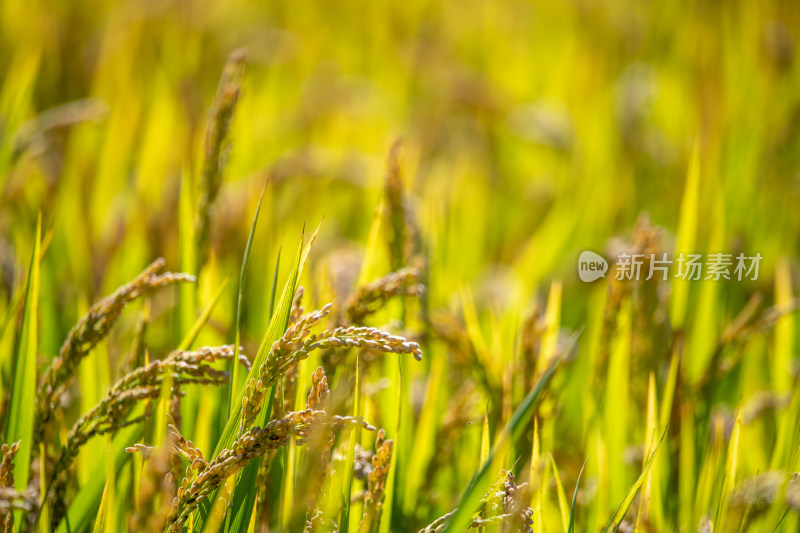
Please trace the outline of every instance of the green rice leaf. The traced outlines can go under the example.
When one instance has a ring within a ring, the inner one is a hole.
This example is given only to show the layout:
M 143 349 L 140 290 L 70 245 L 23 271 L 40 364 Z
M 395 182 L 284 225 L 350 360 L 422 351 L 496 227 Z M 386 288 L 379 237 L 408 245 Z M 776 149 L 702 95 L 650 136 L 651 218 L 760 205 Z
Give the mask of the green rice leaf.
M 736 475 L 739 453 L 739 448 L 742 420 L 741 405 L 736 410 L 736 416 L 728 447 L 724 473 L 716 511 L 715 526 L 720 531 L 728 531 L 725 527 L 725 523 L 727 516 L 728 505 L 735 489 Z
M 554 459 L 551 452 L 549 456 L 556 485 L 557 496 L 558 500 L 562 524 L 563 530 L 568 532 L 569 524 L 569 510 L 565 491 Z
M 192 327 L 178 346 L 176 350 L 189 350 L 202 329 L 210 318 L 214 310 L 229 282 L 230 278 L 226 277 Z M 238 361 L 238 344 L 237 346 L 234 361 Z
M 40 267 L 40 255 L 42 218 L 40 214 L 38 219 L 28 275 L 23 315 L 14 361 L 14 378 L 8 411 L 9 418 L 4 441 L 10 443 L 21 441 L 20 448 L 14 464 L 15 489 L 23 492 L 28 486 L 30 464 L 32 456 L 34 405 L 33 399 L 36 395 L 37 377 L 38 333 L 37 326 Z M 17 511 L 15 515 L 15 524 L 20 524 L 21 512 Z
M 603 530 L 603 533 L 610 531 L 617 532 L 620 524 L 624 518 L 638 491 L 645 481 L 654 459 L 667 432 L 665 429 L 655 446 L 652 453 L 647 460 L 641 473 L 637 480 L 631 487 L 608 523 Z
M 235 323 L 235 331 L 233 367 L 228 405 L 230 410 L 239 406 L 231 406 L 231 400 L 241 389 L 243 382 L 240 366 L 237 362 L 239 357 L 240 335 L 240 325 L 246 282 L 247 267 L 249 263 L 252 249 L 252 245 L 257 224 L 265 191 L 269 182 L 267 182 L 262 189 L 251 226 L 246 245 L 240 273 L 239 282 Z
M 308 244 L 304 246 L 304 237 L 301 238 L 295 258 L 275 312 L 272 316 L 269 326 L 263 338 L 247 378 L 248 381 L 257 375 L 260 367 L 266 360 L 272 345 L 283 333 L 287 328 L 292 302 L 304 264 L 317 233 L 316 230 Z M 255 484 L 241 482 L 237 484 L 232 498 L 233 504 L 232 512 L 235 519 L 232 525 L 234 531 L 245 531 L 249 525 L 256 493 Z M 241 405 L 244 389 L 237 392 L 236 401 L 232 403 L 231 413 L 212 457 L 216 457 L 222 450 L 230 447 L 236 439 L 240 423 L 241 411 L 232 407 Z M 200 506 L 195 514 L 194 527 L 200 532 L 219 493 L 218 488 Z M 240 475 L 241 480 L 251 480 L 257 472 L 260 461 L 256 460 L 250 462 Z M 262 409 L 254 425 L 263 426 L 271 415 L 266 409 Z
M 577 495 L 580 483 L 580 480 L 584 471 L 588 457 L 582 466 L 582 467 L 577 478 L 572 500 L 569 517 L 569 521 L 567 529 L 567 533 L 574 533 L 575 529 L 575 514 L 577 499 Z
M 681 206 L 675 251 L 676 255 L 682 253 L 690 254 L 696 252 L 695 248 L 697 236 L 699 209 L 700 165 L 699 149 L 696 144 L 693 149 L 689 165 Z M 670 319 L 674 328 L 681 328 L 684 323 L 688 307 L 690 281 L 675 278 L 672 282 L 672 294 L 670 312 Z

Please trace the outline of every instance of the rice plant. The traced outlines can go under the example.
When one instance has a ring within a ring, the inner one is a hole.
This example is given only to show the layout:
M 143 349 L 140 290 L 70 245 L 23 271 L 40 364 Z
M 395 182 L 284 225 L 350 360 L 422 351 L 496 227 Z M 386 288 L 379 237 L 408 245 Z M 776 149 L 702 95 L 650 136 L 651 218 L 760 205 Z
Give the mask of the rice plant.
M 457 2 L 350 3 L 134 2 L 60 3 L 5 0 L 0 7 L 0 303 L 0 527 L 6 532 L 497 532 L 795 532 L 800 530 L 800 399 L 797 328 L 800 68 L 796 59 L 800 11 L 780 1 L 707 3 Z

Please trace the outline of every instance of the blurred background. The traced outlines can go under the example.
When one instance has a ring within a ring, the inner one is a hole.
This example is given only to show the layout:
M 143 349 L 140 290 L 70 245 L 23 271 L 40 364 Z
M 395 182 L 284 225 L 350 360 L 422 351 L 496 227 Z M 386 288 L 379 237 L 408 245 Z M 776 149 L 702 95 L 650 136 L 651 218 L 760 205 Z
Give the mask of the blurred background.
M 585 326 L 574 363 L 560 376 L 554 409 L 562 415 L 544 434 L 561 465 L 569 495 L 584 456 L 596 455 L 593 400 L 586 385 L 605 380 L 599 339 L 617 324 L 606 309 L 617 293 L 612 280 L 584 284 L 577 279 L 577 257 L 586 248 L 610 257 L 625 246 L 673 252 L 679 240 L 691 251 L 760 254 L 764 257 L 757 282 L 699 282 L 685 287 L 685 313 L 668 302 L 670 287 L 633 286 L 634 304 L 657 310 L 640 323 L 644 345 L 633 341 L 629 404 L 635 408 L 614 454 L 643 437 L 648 374 L 654 371 L 660 390 L 668 375 L 670 356 L 685 323 L 693 363 L 686 363 L 686 379 L 706 375 L 717 338 L 755 292 L 768 304 L 793 299 L 800 220 L 800 79 L 796 56 L 800 11 L 791 1 L 655 2 L 570 0 L 563 2 L 444 0 L 350 2 L 140 1 L 58 2 L 3 0 L 0 13 L 0 316 L 10 316 L 29 262 L 38 214 L 42 213 L 47 250 L 43 258 L 40 349 L 43 362 L 56 354 L 68 331 L 89 304 L 135 276 L 150 260 L 163 255 L 169 268 L 199 274 L 197 292 L 179 298 L 190 310 L 174 309 L 175 293 L 159 294 L 148 336 L 149 350 L 166 354 L 227 275 L 236 281 L 259 194 L 269 178 L 250 263 L 242 331 L 246 354 L 254 353 L 268 320 L 275 265 L 282 247 L 281 280 L 302 231 L 321 227 L 302 280 L 313 305 L 347 293 L 357 284 L 374 219 L 383 213 L 387 163 L 396 142 L 407 211 L 424 264 L 427 308 L 476 319 L 469 336 L 500 389 L 487 388 L 465 418 L 479 423 L 463 428 L 478 443 L 484 407 L 503 415 L 526 392 L 529 378 L 503 386 L 509 370 L 499 352 L 518 348 L 521 336 L 503 337 L 527 316 L 548 316 L 558 342 Z M 246 71 L 230 132 L 230 150 L 219 195 L 211 207 L 208 252 L 187 263 L 181 199 L 194 206 L 201 188 L 206 121 L 227 57 L 237 49 L 247 50 Z M 793 315 L 784 318 L 779 345 L 770 332 L 742 359 L 714 401 L 733 410 L 762 388 L 793 387 L 796 349 Z M 108 385 L 129 346 L 138 316 L 132 311 L 81 372 Z M 202 337 L 204 343 L 231 341 L 236 282 L 229 286 Z M 431 346 L 431 356 L 412 370 L 415 420 L 421 417 L 431 364 L 451 356 L 447 348 Z M 620 461 L 621 474 L 597 514 L 608 517 L 641 467 Z M 369 266 L 376 277 L 395 269 L 390 252 L 381 247 Z M 770 466 L 767 453 L 743 461 L 743 474 L 752 476 Z M 425 504 L 445 513 L 458 491 L 437 488 L 445 496 Z M 602 485 L 609 472 L 589 464 L 590 485 Z M 752 434 L 753 443 L 775 438 L 773 425 Z M 446 482 L 448 488 L 466 485 L 467 473 Z M 699 424 L 696 440 L 708 442 L 707 427 Z M 13 346 L 15 336 L 6 329 L 2 349 Z M 10 359 L 3 356 L 4 383 L 9 384 Z M 713 404 L 698 408 L 708 421 Z
M 452 283 L 472 282 L 501 271 L 527 292 L 552 275 L 573 277 L 576 250 L 604 247 L 608 237 L 629 230 L 642 212 L 672 232 L 676 227 L 690 149 L 696 143 L 701 153 L 701 234 L 723 223 L 725 248 L 757 249 L 765 256 L 767 273 L 780 255 L 792 255 L 797 243 L 798 157 L 798 75 L 794 56 L 798 11 L 783 2 L 608 2 L 482 2 L 338 3 L 160 2 L 50 3 L 7 1 L 2 4 L 2 218 L 4 285 L 9 287 L 40 208 L 55 230 L 54 246 L 81 249 L 80 264 L 62 263 L 58 278 L 94 295 L 114 260 L 131 265 L 114 271 L 124 280 L 147 259 L 160 253 L 175 263 L 176 215 L 181 173 L 198 169 L 206 114 L 227 55 L 239 47 L 248 49 L 247 75 L 232 129 L 233 148 L 213 226 L 217 259 L 239 261 L 255 202 L 266 176 L 272 174 L 263 248 L 274 248 L 274 240 L 328 216 L 318 249 L 364 241 L 383 181 L 385 159 L 394 140 L 403 139 L 406 181 L 420 224 L 437 247 Z M 78 101 L 81 105 L 57 116 L 43 132 L 32 124 L 49 110 Z M 711 198 L 719 198 L 722 213 L 713 213 Z

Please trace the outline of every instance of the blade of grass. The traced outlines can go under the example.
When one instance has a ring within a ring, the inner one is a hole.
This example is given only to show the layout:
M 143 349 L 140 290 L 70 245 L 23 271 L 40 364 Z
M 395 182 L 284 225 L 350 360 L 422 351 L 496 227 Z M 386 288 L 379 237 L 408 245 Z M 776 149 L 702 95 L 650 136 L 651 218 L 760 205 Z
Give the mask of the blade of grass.
M 278 252 L 275 265 L 270 297 L 269 308 L 269 315 L 271 318 L 274 312 L 274 307 L 277 294 L 278 278 L 279 271 L 281 259 L 282 250 L 282 246 L 279 246 Z
M 106 496 L 104 499 L 104 503 L 101 507 L 100 516 L 97 521 L 102 523 L 104 533 L 115 533 L 116 527 L 116 521 L 114 515 L 115 507 L 117 499 L 116 488 L 117 478 L 113 463 L 106 461 Z M 105 437 L 106 446 L 110 445 L 112 441 L 112 436 L 107 434 Z
M 784 393 L 791 391 L 791 371 L 785 370 L 791 367 L 793 349 L 795 342 L 795 327 L 796 315 L 792 313 L 782 317 L 775 323 L 774 346 L 772 372 L 772 387 L 775 392 Z M 771 460 L 771 469 L 783 469 L 788 468 L 789 459 L 796 446 L 795 437 L 796 436 L 798 407 L 797 389 L 795 389 L 790 408 L 776 414 L 778 431 L 777 442 Z M 781 260 L 776 267 L 774 294 L 776 306 L 788 306 L 793 299 L 793 294 L 790 265 L 787 260 Z
M 714 363 L 723 308 L 720 292 L 721 288 L 720 284 L 713 280 L 704 279 L 699 282 L 699 288 L 697 300 L 693 307 L 696 311 L 688 340 L 687 352 L 692 356 L 684 359 L 686 381 L 695 384 L 704 379 Z M 726 230 L 725 211 L 721 190 L 714 198 L 708 248 L 710 250 L 721 250 L 726 244 Z M 709 403 L 712 401 L 710 397 L 714 387 L 706 386 Z
M 738 461 L 739 445 L 742 422 L 741 405 L 737 408 L 735 421 L 728 448 L 723 479 L 718 502 L 714 524 L 719 531 L 726 531 L 725 526 L 727 515 L 728 504 L 735 488 L 736 473 Z
M 47 479 L 47 471 L 46 466 L 47 456 L 45 443 L 41 442 L 39 446 L 40 478 L 40 502 L 41 508 L 39 514 L 39 529 L 41 533 L 47 533 L 51 531 L 50 516 L 50 510 L 46 501 Z
M 190 330 L 186 334 L 184 338 L 178 346 L 177 350 L 189 350 L 202 329 L 210 318 L 225 289 L 230 281 L 230 277 L 226 277 L 220 286 L 214 294 Z M 234 361 L 238 361 L 238 344 L 237 346 Z
M 577 494 L 579 489 L 580 481 L 586 465 L 588 457 L 584 462 L 577 478 L 572 500 L 570 511 L 569 522 L 567 529 L 567 533 L 574 533 L 575 529 L 575 515 L 577 499 Z
M 681 253 L 694 254 L 697 234 L 699 207 L 700 167 L 698 146 L 695 142 L 691 156 L 681 206 L 675 251 L 676 256 Z M 682 329 L 687 312 L 690 281 L 677 278 L 671 281 L 672 289 L 672 294 L 670 310 L 670 320 L 674 329 Z
M 614 502 L 623 497 L 632 477 L 624 462 L 624 451 L 627 446 L 632 418 L 629 387 L 631 368 L 632 332 L 633 324 L 632 298 L 626 296 L 621 303 L 616 319 L 616 329 L 611 345 L 611 351 L 609 359 L 605 395 L 603 436 L 607 450 L 609 472 L 613 473 L 609 478 L 609 501 Z
M 699 464 L 699 472 L 693 494 L 695 511 L 694 521 L 700 520 L 711 523 L 716 517 L 716 510 L 721 486 L 723 482 L 725 462 L 725 437 L 724 420 L 720 417 L 714 417 L 711 421 L 710 441 Z
M 686 524 L 693 523 L 695 503 L 694 499 L 697 487 L 696 462 L 697 453 L 696 449 L 695 420 L 691 404 L 681 405 L 680 415 L 679 476 L 678 496 L 679 500 L 679 522 Z
M 199 270 L 196 253 L 194 223 L 194 186 L 190 171 L 184 170 L 181 177 L 178 205 L 178 227 L 181 271 L 197 276 Z M 195 320 L 198 304 L 197 284 L 177 286 L 177 302 L 175 326 L 175 339 L 184 339 L 190 331 Z M 189 435 L 195 435 L 195 429 L 200 401 L 200 391 L 191 388 L 182 398 L 180 407 L 182 416 L 181 430 Z
M 562 296 L 562 284 L 560 280 L 554 280 L 551 285 L 549 293 L 545 315 L 545 331 L 542 338 L 538 370 L 549 363 L 551 358 L 557 354 L 558 336 L 561 318 Z
M 239 355 L 240 337 L 240 326 L 246 281 L 247 267 L 249 263 L 251 254 L 254 236 L 265 192 L 269 182 L 268 180 L 263 187 L 258 201 L 245 248 L 239 280 L 234 335 L 235 336 L 234 345 L 233 371 L 228 402 L 228 412 L 232 409 L 231 401 L 238 394 L 244 382 L 240 367 L 237 363 Z
M 92 528 L 92 533 L 100 533 L 104 532 L 105 514 L 106 510 L 108 507 L 108 502 L 109 486 L 106 481 L 104 488 L 99 510 L 96 519 Z
M 533 425 L 532 446 L 530 472 L 530 481 L 533 487 L 532 503 L 534 527 L 535 533 L 543 533 L 542 516 L 542 509 L 543 491 L 542 474 L 540 466 L 541 461 L 539 431 L 538 426 L 538 418 L 534 416 Z
M 389 473 L 387 477 L 383 515 L 380 522 L 380 533 L 389 533 L 392 529 L 392 519 L 395 501 L 394 496 L 397 485 L 398 453 L 393 453 L 390 462 Z M 395 446 L 398 447 L 402 444 L 401 433 L 401 426 L 403 406 L 403 372 L 402 359 L 397 359 L 397 376 L 393 398 L 394 403 L 393 410 L 396 414 L 395 423 Z M 387 358 L 387 367 L 391 364 Z
M 647 460 L 641 473 L 637 480 L 631 487 L 608 523 L 603 530 L 603 533 L 610 531 L 616 532 L 621 522 L 627 513 L 628 510 L 633 501 L 636 494 L 644 482 L 646 478 L 655 457 L 666 434 L 666 428 L 655 446 L 652 453 Z
M 376 266 L 378 262 L 379 245 L 381 232 L 381 227 L 384 216 L 385 205 L 383 199 L 377 205 L 373 215 L 360 273 L 359 272 L 358 287 L 363 286 L 376 277 L 377 277 Z
M 447 357 L 434 355 L 429 348 L 425 355 L 430 355 L 431 363 L 430 372 L 428 376 L 424 404 L 426 408 L 421 411 L 414 439 L 414 452 L 411 457 L 407 472 L 403 498 L 405 514 L 412 516 L 417 508 L 418 498 L 425 495 L 421 489 L 428 466 L 435 453 L 437 433 L 439 429 L 438 420 L 441 413 L 439 408 L 443 379 L 449 363 Z
M 652 452 L 653 443 L 657 427 L 656 410 L 656 390 L 655 375 L 651 372 L 649 376 L 644 447 L 645 457 L 649 457 Z M 651 484 L 654 472 L 658 467 L 658 462 L 656 461 L 648 473 L 642 489 L 642 494 L 639 500 L 637 515 L 634 525 L 634 533 L 642 531 L 642 525 L 643 521 L 648 519 L 651 502 Z
M 490 438 L 489 431 L 488 412 L 485 410 L 483 419 L 481 440 L 480 459 L 480 464 L 483 464 L 487 459 L 489 455 L 490 449 Z
M 565 491 L 552 453 L 550 453 L 549 456 L 552 469 L 556 485 L 556 489 L 560 512 L 563 530 L 568 532 L 569 524 L 569 516 L 568 505 Z
M 678 348 L 673 350 L 667 380 L 665 384 L 660 407 L 658 422 L 661 427 L 666 426 L 669 422 L 671 416 L 679 368 L 679 355 Z
M 40 213 L 38 219 L 28 276 L 23 315 L 19 336 L 18 347 L 14 359 L 14 378 L 9 405 L 9 417 L 5 437 L 6 443 L 21 442 L 14 466 L 15 488 L 21 492 L 27 489 L 32 450 L 34 408 L 35 402 L 31 401 L 36 395 L 37 380 L 36 375 L 38 348 L 37 320 L 38 312 L 40 261 L 40 254 L 42 218 Z M 15 511 L 15 524 L 21 524 L 22 511 Z

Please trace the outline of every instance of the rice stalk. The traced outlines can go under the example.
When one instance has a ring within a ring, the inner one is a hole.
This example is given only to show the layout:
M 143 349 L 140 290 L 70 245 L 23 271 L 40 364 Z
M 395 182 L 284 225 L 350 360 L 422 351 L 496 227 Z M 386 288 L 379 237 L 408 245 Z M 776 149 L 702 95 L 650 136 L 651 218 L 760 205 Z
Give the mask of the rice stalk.
M 318 514 L 322 520 L 322 512 L 318 507 L 323 495 L 323 489 L 325 481 L 330 473 L 331 451 L 334 441 L 334 434 L 332 430 L 328 429 L 317 433 L 317 438 L 307 444 L 309 450 L 306 482 L 307 525 L 316 523 L 314 519 Z M 330 400 L 330 391 L 328 385 L 328 380 L 322 367 L 318 367 L 312 375 L 312 386 L 307 399 L 306 409 L 326 411 Z
M 0 462 L 0 487 L 13 489 L 14 485 L 14 459 L 20 448 L 20 442 L 18 441 L 9 446 L 8 444 L 4 443 L 1 450 L 2 456 L 2 462 Z M 13 513 L 8 512 L 8 508 L 0 510 L 0 520 L 2 523 L 5 531 L 13 531 L 14 518 Z M 10 502 L 13 503 L 16 499 L 11 495 Z
M 293 437 L 298 445 L 302 445 L 318 431 L 328 428 L 335 431 L 352 427 L 359 427 L 370 430 L 374 429 L 361 418 L 333 415 L 329 415 L 323 411 L 305 410 L 291 413 L 281 419 L 271 421 L 262 428 L 256 427 L 250 429 L 238 437 L 231 448 L 223 450 L 198 475 L 192 482 L 186 477 L 181 485 L 173 502 L 167 530 L 171 532 L 179 532 L 185 522 L 202 501 L 228 478 L 240 471 L 252 460 L 263 455 L 269 451 L 288 445 Z
M 72 427 L 60 452 L 51 475 L 52 480 L 47 493 L 48 504 L 52 506 L 54 523 L 58 523 L 65 514 L 65 493 L 72 464 L 76 458 L 80 448 L 92 437 L 112 432 L 143 420 L 146 414 L 128 420 L 134 405 L 144 400 L 153 400 L 159 397 L 166 381 L 170 383 L 174 394 L 179 394 L 181 387 L 189 384 L 210 385 L 220 385 L 227 382 L 229 374 L 206 365 L 220 359 L 231 359 L 235 352 L 231 345 L 210 348 L 206 347 L 192 352 L 180 351 L 173 352 L 166 358 L 135 370 L 120 379 L 97 405 L 78 419 Z
M 324 331 L 318 334 L 311 334 L 311 329 L 320 323 L 330 312 L 331 304 L 327 304 L 322 309 L 305 315 L 286 331 L 282 337 L 274 343 L 266 360 L 258 370 L 258 374 L 247 383 L 242 403 L 242 413 L 240 427 L 240 435 L 251 425 L 260 411 L 266 393 L 287 371 L 301 360 L 307 358 L 311 351 L 319 349 L 344 348 L 366 348 L 388 353 L 406 354 L 411 352 L 417 360 L 421 360 L 422 355 L 418 344 L 372 327 L 342 327 Z
M 195 281 L 193 276 L 170 272 L 158 274 L 166 262 L 160 258 L 149 265 L 139 276 L 110 295 L 93 305 L 70 332 L 59 353 L 44 372 L 36 395 L 37 401 L 34 422 L 34 450 L 43 439 L 54 412 L 60 404 L 60 399 L 70 383 L 81 360 L 105 337 L 116 322 L 125 306 L 151 290 L 181 282 Z
M 371 533 L 377 529 L 383 503 L 386 481 L 389 471 L 394 441 L 385 439 L 385 432 L 382 428 L 377 435 L 375 447 L 375 452 L 372 457 L 371 464 L 372 469 L 368 477 L 368 488 L 364 498 L 364 512 L 357 533 Z

